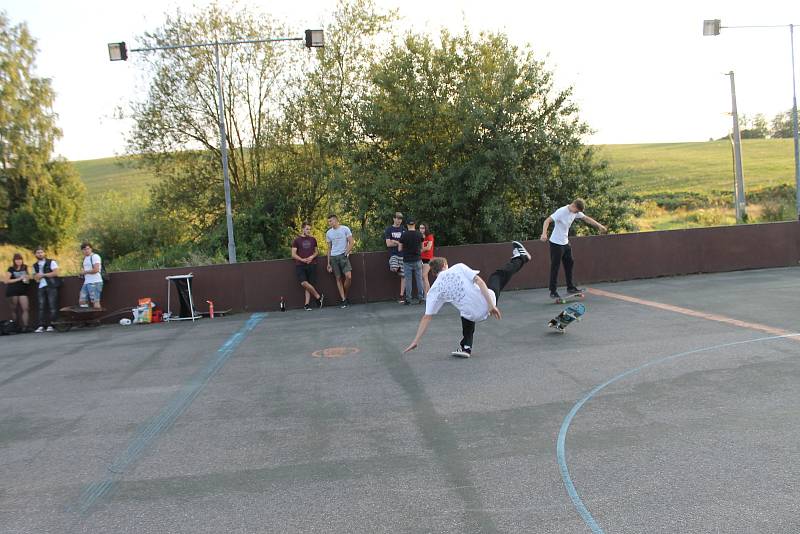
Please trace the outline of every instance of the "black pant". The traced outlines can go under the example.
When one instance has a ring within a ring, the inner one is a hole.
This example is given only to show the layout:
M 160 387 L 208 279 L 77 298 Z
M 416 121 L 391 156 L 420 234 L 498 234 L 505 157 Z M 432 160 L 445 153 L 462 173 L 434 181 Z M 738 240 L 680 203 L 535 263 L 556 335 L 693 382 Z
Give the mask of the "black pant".
M 488 281 L 487 287 L 492 290 L 495 294 L 497 301 L 499 301 L 500 293 L 510 280 L 514 274 L 520 270 L 526 261 L 520 257 L 516 257 L 511 259 L 507 264 L 493 272 Z M 460 343 L 462 348 L 467 347 L 472 347 L 475 328 L 475 322 L 461 316 L 462 326 L 462 339 Z
M 58 314 L 58 288 L 49 286 L 37 289 L 38 317 L 38 326 L 43 327 L 51 326 L 56 321 Z
M 560 264 L 563 262 L 567 286 L 569 288 L 575 287 L 573 280 L 573 270 L 574 262 L 570 245 L 559 245 L 549 241 L 550 249 L 550 257 L 551 261 L 549 287 L 551 293 L 557 291 L 557 283 Z

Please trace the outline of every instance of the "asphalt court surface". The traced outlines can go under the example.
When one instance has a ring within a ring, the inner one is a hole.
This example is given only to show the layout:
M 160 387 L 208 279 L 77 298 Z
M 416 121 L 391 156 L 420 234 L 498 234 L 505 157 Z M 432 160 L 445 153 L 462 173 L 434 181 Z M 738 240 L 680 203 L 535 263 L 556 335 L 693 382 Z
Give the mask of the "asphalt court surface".
M 0 530 L 5 533 L 113 532 L 118 533 L 384 532 L 691 533 L 784 533 L 800 531 L 800 338 L 782 337 L 799 331 L 800 267 L 601 284 L 591 287 L 640 301 L 588 294 L 584 319 L 560 335 L 545 326 L 563 307 L 551 304 L 544 290 L 506 292 L 499 298 L 504 320 L 477 324 L 474 357 L 464 360 L 450 357 L 461 335 L 458 314 L 449 306 L 435 318 L 419 349 L 405 356 L 399 353 L 413 338 L 423 307 L 385 303 L 261 315 L 241 314 L 222 319 L 133 327 L 110 326 L 59 334 L 34 334 L 0 338 Z M 710 318 L 657 307 L 653 303 L 675 306 Z M 714 319 L 715 315 L 737 320 L 735 324 Z

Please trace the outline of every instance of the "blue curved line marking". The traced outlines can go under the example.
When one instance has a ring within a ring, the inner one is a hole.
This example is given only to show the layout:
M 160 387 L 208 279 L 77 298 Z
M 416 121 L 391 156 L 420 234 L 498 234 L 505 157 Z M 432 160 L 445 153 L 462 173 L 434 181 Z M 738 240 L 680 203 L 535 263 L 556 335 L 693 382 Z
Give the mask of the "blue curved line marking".
M 167 406 L 157 415 L 142 425 L 129 443 L 124 452 L 117 456 L 107 468 L 109 474 L 103 481 L 90 484 L 82 492 L 75 506 L 67 509 L 76 511 L 81 515 L 87 515 L 98 501 L 113 489 L 116 482 L 135 461 L 181 416 L 210 380 L 228 360 L 239 345 L 246 337 L 267 315 L 266 313 L 254 313 L 240 330 L 231 336 L 217 351 L 204 368 L 198 371 L 170 400 Z
M 679 353 L 653 360 L 635 368 L 630 369 L 619 374 L 594 388 L 577 402 L 575 404 L 562 422 L 557 441 L 557 458 L 561 475 L 567 492 L 574 506 L 586 524 L 594 534 L 604 534 L 604 532 L 582 501 L 571 478 L 566 461 L 565 444 L 566 434 L 573 419 L 582 406 L 603 389 L 615 382 L 649 367 L 682 357 L 703 352 L 708 352 L 728 347 L 752 343 L 800 336 L 800 334 L 788 334 L 784 335 L 765 337 L 716 345 Z

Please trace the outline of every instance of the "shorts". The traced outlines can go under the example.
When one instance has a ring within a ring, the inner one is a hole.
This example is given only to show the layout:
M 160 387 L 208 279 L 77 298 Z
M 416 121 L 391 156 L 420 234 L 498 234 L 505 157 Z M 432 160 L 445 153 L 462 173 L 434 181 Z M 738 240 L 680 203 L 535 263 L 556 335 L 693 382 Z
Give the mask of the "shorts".
M 424 264 L 429 264 L 430 260 L 431 261 L 430 259 L 422 258 L 421 257 L 421 262 Z
M 332 268 L 334 274 L 337 278 L 343 276 L 344 274 L 353 271 L 347 255 L 344 254 L 336 256 L 330 256 L 330 264 Z
M 79 297 L 79 301 L 84 302 L 90 302 L 95 303 L 100 301 L 103 285 L 102 281 L 95 283 L 85 283 L 81 288 Z
M 298 279 L 299 283 L 307 282 L 313 285 L 316 280 L 316 264 L 314 263 L 309 264 L 295 265 L 296 274 Z
M 389 270 L 396 273 L 402 277 L 403 275 L 403 257 L 399 255 L 391 255 L 389 259 Z

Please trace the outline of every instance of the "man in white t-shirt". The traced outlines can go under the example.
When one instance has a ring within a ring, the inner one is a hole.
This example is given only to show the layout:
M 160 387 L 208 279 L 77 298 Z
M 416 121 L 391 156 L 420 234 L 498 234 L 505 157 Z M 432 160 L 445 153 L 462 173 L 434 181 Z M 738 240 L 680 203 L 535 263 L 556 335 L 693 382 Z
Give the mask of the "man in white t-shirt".
M 98 254 L 94 253 L 90 243 L 82 243 L 81 248 L 84 255 L 82 266 L 82 274 L 84 278 L 84 282 L 81 288 L 79 296 L 79 307 L 88 307 L 91 301 L 93 308 L 101 308 L 100 302 L 103 286 L 103 281 L 101 272 L 102 262 L 101 258 Z
M 457 350 L 452 352 L 453 356 L 468 358 L 472 353 L 475 323 L 485 320 L 490 316 L 501 319 L 501 313 L 497 306 L 497 298 L 512 276 L 517 272 L 531 259 L 531 255 L 520 242 L 514 241 L 511 261 L 490 275 L 487 285 L 478 275 L 479 272 L 461 263 L 449 267 L 445 258 L 433 258 L 429 263 L 431 272 L 436 278 L 426 296 L 426 311 L 419 324 L 416 336 L 403 353 L 416 349 L 433 316 L 439 312 L 445 303 L 450 303 L 460 311 L 462 326 L 462 339 Z
M 352 267 L 349 260 L 349 255 L 354 245 L 354 239 L 351 230 L 346 226 L 340 224 L 338 218 L 335 214 L 329 214 L 328 219 L 329 229 L 326 233 L 326 240 L 328 245 L 327 264 L 327 271 L 335 275 L 337 286 L 340 296 L 340 308 L 348 308 L 349 302 L 347 295 L 352 282 Z
M 554 227 L 549 239 L 551 264 L 549 284 L 550 297 L 554 299 L 560 299 L 557 289 L 557 280 L 561 262 L 563 262 L 565 273 L 568 293 L 572 294 L 583 292 L 573 282 L 573 271 L 574 261 L 568 239 L 569 230 L 574 220 L 579 219 L 598 229 L 602 234 L 608 230 L 601 224 L 584 214 L 585 204 L 583 199 L 578 198 L 572 203 L 558 209 L 545 220 L 540 240 L 547 241 L 547 232 L 550 224 L 554 222 Z

